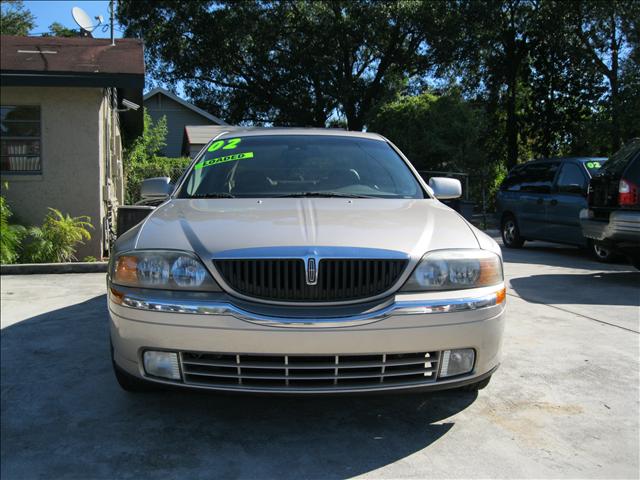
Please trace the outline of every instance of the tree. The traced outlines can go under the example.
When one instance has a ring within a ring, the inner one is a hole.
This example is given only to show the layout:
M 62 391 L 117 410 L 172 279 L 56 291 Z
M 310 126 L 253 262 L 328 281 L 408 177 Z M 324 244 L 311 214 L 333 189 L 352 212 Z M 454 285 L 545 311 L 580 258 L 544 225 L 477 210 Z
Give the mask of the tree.
M 445 19 L 435 25 L 440 28 L 440 39 L 432 42 L 435 56 L 439 64 L 452 70 L 456 76 L 462 77 L 467 89 L 474 90 L 485 97 L 485 101 L 490 108 L 498 108 L 504 112 L 504 132 L 503 137 L 506 144 L 507 165 L 510 169 L 518 163 L 521 128 L 521 94 L 520 89 L 527 72 L 527 65 L 530 48 L 530 29 L 538 8 L 538 3 L 531 0 L 451 0 L 446 4 Z
M 19 0 L 2 0 L 0 3 L 0 35 L 12 35 L 27 36 L 35 25 L 35 18 L 28 9 L 25 8 L 23 2 Z
M 200 105 L 232 122 L 310 126 L 324 126 L 329 118 L 337 113 L 345 117 L 350 129 L 361 130 L 378 104 L 393 96 L 403 85 L 404 77 L 423 70 L 426 59 L 423 51 L 424 33 L 417 21 L 429 13 L 429 4 L 415 1 L 381 2 L 370 0 L 347 0 L 303 2 L 292 0 L 278 0 L 271 2 L 202 1 L 185 3 L 177 0 L 146 2 L 124 0 L 119 3 L 118 19 L 126 28 L 126 34 L 142 37 L 145 41 L 149 71 L 155 71 L 161 81 L 170 84 L 184 83 L 186 92 Z
M 58 22 L 53 22 L 49 27 L 49 32 L 42 35 L 45 36 L 68 37 L 75 37 L 79 36 L 79 32 L 74 29 L 66 27 Z
M 524 102 L 523 128 L 534 157 L 569 154 L 576 155 L 608 154 L 609 147 L 602 142 L 603 136 L 591 128 L 585 129 L 598 114 L 600 100 L 607 90 L 602 84 L 602 77 L 589 58 L 585 56 L 574 34 L 571 18 L 573 7 L 571 3 L 555 0 L 548 0 L 542 3 L 531 25 L 529 57 L 525 86 L 526 98 Z
M 124 153 L 125 200 L 126 204 L 133 204 L 140 200 L 140 188 L 142 181 L 146 178 L 168 176 L 175 180 L 189 164 L 191 159 L 187 157 L 171 158 L 160 156 L 162 148 L 166 145 L 167 125 L 166 117 L 163 117 L 155 123 L 145 109 L 144 114 L 144 123 L 143 132 Z
M 624 60 L 623 53 L 632 47 L 632 42 L 637 42 L 638 32 L 638 18 L 640 14 L 640 7 L 636 0 L 612 0 L 605 1 L 575 2 L 572 18 L 572 24 L 581 49 L 607 81 L 609 85 L 609 89 L 606 101 L 610 117 L 610 143 L 612 152 L 617 150 L 620 146 L 622 135 L 621 119 L 622 115 L 622 91 L 624 87 L 621 83 L 623 73 L 622 68 Z M 626 77 L 630 82 L 635 74 L 627 72 L 632 78 Z M 637 72 L 637 60 L 634 67 Z M 634 58 L 629 57 L 633 63 Z
M 383 105 L 370 123 L 369 129 L 384 135 L 400 148 L 418 169 L 457 171 L 466 171 L 476 167 L 480 158 L 479 143 L 482 126 L 480 115 L 473 106 L 462 98 L 458 92 L 453 92 L 440 96 L 428 93 L 415 96 L 405 96 Z

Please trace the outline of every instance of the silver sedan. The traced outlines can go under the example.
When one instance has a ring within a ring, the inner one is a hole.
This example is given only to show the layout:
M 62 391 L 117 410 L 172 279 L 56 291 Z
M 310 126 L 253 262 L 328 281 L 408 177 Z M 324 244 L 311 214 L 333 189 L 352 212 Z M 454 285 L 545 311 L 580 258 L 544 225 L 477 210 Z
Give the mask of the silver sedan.
M 386 139 L 376 134 L 306 129 L 233 129 L 211 140 L 174 186 L 165 178 L 144 181 L 143 196 L 164 201 L 149 216 L 117 240 L 107 280 L 113 365 L 120 385 L 131 392 L 161 385 L 214 390 L 303 394 L 453 388 L 484 388 L 498 366 L 505 319 L 505 287 L 499 245 L 438 200 L 460 196 L 460 182 L 447 178 L 432 178 L 427 185 L 400 151 Z

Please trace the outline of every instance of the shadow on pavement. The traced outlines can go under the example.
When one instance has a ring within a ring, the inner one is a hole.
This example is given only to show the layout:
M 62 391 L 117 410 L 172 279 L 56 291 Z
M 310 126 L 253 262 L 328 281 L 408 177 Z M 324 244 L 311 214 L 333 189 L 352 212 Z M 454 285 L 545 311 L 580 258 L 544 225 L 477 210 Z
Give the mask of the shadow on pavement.
M 600 272 L 585 274 L 548 274 L 514 278 L 509 280 L 510 287 L 522 298 L 528 301 L 549 304 L 571 304 L 625 306 L 640 306 L 640 272 L 621 272 Z M 603 291 L 602 295 L 593 294 L 599 290 Z
M 362 474 L 402 459 L 423 449 L 448 432 L 454 423 L 434 424 L 467 408 L 476 398 L 476 393 L 456 392 L 415 395 L 306 398 L 234 396 L 195 392 L 167 392 L 133 395 L 120 390 L 112 374 L 109 354 L 106 296 L 100 296 L 86 302 L 37 316 L 2 330 L 1 392 L 2 412 L 1 440 L 2 478 L 209 478 L 214 477 L 271 478 L 337 478 Z

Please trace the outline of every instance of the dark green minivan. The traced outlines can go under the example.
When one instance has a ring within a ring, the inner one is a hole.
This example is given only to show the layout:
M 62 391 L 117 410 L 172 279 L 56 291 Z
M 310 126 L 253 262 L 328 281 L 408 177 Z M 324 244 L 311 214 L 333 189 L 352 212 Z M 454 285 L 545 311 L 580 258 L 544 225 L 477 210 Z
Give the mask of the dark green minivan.
M 497 208 L 504 245 L 509 248 L 519 248 L 528 240 L 542 240 L 587 247 L 591 244 L 582 234 L 579 215 L 580 211 L 587 207 L 587 190 L 591 177 L 596 174 L 607 159 L 595 157 L 573 157 L 535 160 L 517 166 L 511 170 L 503 182 L 497 195 Z

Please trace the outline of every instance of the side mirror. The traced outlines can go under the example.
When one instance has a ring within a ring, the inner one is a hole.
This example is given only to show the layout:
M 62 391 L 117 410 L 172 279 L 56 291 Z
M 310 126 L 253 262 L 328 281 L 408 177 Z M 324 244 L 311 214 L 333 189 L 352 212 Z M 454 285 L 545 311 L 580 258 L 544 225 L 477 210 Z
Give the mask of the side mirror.
M 166 198 L 170 195 L 172 187 L 169 177 L 157 177 L 143 180 L 141 187 L 141 197 L 146 200 L 162 200 Z
M 432 177 L 429 181 L 429 185 L 433 190 L 435 197 L 439 199 L 453 199 L 461 197 L 462 193 L 462 189 L 461 182 L 456 179 L 444 177 Z

